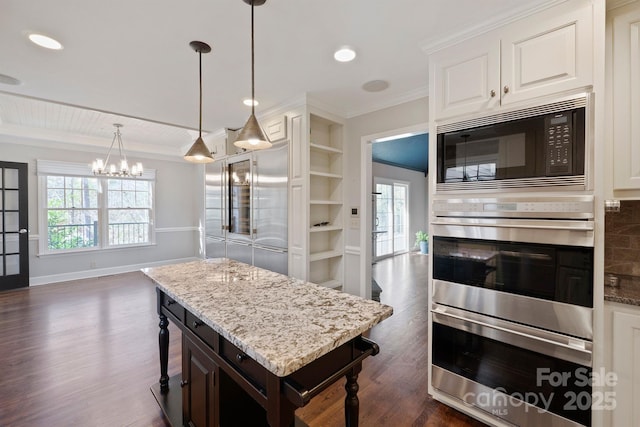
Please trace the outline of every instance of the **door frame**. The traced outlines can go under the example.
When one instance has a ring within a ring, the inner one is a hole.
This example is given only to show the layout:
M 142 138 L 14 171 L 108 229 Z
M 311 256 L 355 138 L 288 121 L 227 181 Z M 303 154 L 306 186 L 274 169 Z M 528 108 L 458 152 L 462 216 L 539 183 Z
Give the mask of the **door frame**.
M 371 197 L 373 185 L 372 180 L 372 146 L 378 139 L 390 137 L 403 134 L 409 134 L 413 135 L 429 133 L 429 122 L 424 122 L 415 125 L 393 129 L 383 132 L 367 135 L 361 137 L 360 156 L 360 200 L 361 218 L 365 219 L 360 225 L 360 238 L 359 293 L 364 298 L 371 298 L 372 262 L 372 236 Z

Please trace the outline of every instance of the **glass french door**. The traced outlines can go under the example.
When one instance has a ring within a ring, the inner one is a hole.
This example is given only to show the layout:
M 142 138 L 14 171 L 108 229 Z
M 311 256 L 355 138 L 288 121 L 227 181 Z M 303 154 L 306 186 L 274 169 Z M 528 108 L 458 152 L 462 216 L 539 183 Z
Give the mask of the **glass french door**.
M 28 228 L 27 163 L 6 162 L 0 161 L 0 291 L 29 286 L 28 242 Z
M 408 208 L 408 201 L 409 185 L 406 183 L 390 181 L 379 178 L 374 179 L 376 198 L 375 197 L 374 221 L 375 255 L 373 260 L 377 260 L 409 251 Z

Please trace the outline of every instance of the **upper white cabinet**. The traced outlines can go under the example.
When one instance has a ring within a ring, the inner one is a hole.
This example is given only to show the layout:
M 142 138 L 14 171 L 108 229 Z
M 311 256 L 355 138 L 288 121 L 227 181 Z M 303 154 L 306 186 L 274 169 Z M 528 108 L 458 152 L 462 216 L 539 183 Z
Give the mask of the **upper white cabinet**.
M 432 90 L 436 105 L 435 118 L 440 119 L 494 108 L 500 104 L 500 42 L 492 35 L 479 37 L 436 53 L 429 58 L 432 65 L 431 80 L 435 85 Z
M 613 110 L 612 121 L 613 149 L 613 190 L 623 190 L 640 189 L 640 123 L 638 119 L 640 115 L 640 2 L 636 2 L 611 11 L 609 17 L 612 28 L 612 41 L 611 45 L 613 65 L 612 70 L 613 96 L 612 100 Z
M 590 86 L 593 80 L 593 9 L 590 1 L 578 0 L 564 3 L 483 35 L 437 52 L 431 56 L 431 70 L 432 92 L 435 98 L 435 119 L 440 119 L 498 109 L 503 106 L 536 98 Z

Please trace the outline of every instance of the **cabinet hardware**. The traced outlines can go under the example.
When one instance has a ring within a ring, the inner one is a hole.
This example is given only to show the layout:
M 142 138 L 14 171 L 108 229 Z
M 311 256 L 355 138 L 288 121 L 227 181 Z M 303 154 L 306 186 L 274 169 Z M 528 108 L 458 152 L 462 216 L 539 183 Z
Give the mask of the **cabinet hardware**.
M 168 300 L 167 305 L 168 306 L 172 305 L 176 303 L 176 301 L 172 300 Z
M 503 90 L 506 95 L 509 91 L 510 90 L 508 85 L 505 85 L 503 89 Z
M 203 325 L 203 322 L 194 320 L 193 323 L 193 327 L 194 329 L 199 327 Z
M 490 92 L 490 95 L 493 99 L 496 95 L 496 94 L 495 90 L 492 89 Z
M 180 382 L 180 386 L 183 387 L 187 386 L 189 384 L 188 380 L 181 380 Z
M 236 359 L 238 362 L 242 362 L 247 359 L 247 356 L 245 354 L 239 353 L 236 355 Z

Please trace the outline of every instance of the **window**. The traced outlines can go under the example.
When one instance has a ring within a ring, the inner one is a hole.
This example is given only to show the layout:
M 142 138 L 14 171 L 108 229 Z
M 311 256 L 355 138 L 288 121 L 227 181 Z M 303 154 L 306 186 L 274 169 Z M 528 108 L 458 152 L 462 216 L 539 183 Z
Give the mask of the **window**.
M 40 252 L 45 253 L 99 249 L 137 245 L 145 245 L 154 243 L 153 212 L 154 181 L 146 176 L 155 177 L 154 171 L 148 171 L 142 178 L 124 179 L 110 177 L 76 176 L 74 174 L 87 173 L 87 166 L 47 161 L 38 161 L 38 173 L 40 177 L 40 192 L 42 200 Z

